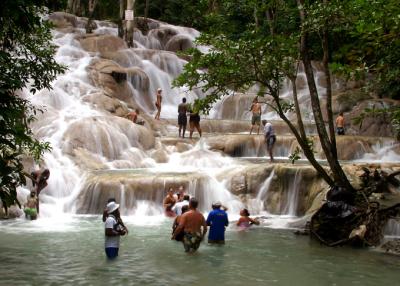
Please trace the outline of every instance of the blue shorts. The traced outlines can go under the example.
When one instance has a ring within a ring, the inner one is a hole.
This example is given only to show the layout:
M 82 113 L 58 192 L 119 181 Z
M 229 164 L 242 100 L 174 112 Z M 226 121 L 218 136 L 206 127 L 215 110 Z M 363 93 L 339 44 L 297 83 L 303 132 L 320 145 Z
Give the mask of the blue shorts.
M 113 259 L 117 257 L 118 255 L 119 248 L 105 248 L 105 252 L 107 256 L 109 259 Z

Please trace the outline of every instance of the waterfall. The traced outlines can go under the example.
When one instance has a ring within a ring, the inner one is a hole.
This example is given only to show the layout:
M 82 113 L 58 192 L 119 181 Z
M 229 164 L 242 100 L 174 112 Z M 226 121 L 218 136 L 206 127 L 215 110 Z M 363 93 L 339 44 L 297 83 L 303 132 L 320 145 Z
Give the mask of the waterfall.
M 384 232 L 384 236 L 387 238 L 400 238 L 400 218 L 395 218 L 397 219 L 391 218 L 393 219 L 389 219 L 385 227 Z
M 297 169 L 295 173 L 294 179 L 291 182 L 291 183 L 288 188 L 286 200 L 286 204 L 283 209 L 282 214 L 288 215 L 291 216 L 296 216 L 297 212 L 298 202 L 298 198 L 300 189 L 301 175 L 299 175 L 301 169 Z

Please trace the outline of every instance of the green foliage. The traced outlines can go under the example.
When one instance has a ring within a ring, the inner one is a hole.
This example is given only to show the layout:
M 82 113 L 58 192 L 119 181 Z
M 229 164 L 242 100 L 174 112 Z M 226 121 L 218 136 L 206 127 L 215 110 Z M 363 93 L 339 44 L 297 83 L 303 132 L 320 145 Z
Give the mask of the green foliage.
M 49 23 L 43 20 L 42 16 L 45 11 L 37 5 L 44 4 L 44 1 L 14 0 L 3 0 L 0 4 L 0 121 L 1 127 L 0 132 L 0 195 L 4 204 L 10 205 L 16 202 L 16 187 L 26 182 L 21 161 L 22 156 L 31 156 L 37 160 L 39 160 L 44 151 L 51 149 L 48 143 L 42 143 L 35 139 L 29 126 L 35 119 L 36 112 L 41 112 L 33 107 L 29 101 L 18 95 L 23 88 L 28 88 L 32 94 L 43 88 L 51 88 L 51 82 L 59 74 L 64 71 L 64 67 L 57 64 L 53 58 L 56 47 L 50 44 L 51 36 Z
M 301 159 L 301 156 L 300 155 L 302 151 L 297 145 L 296 147 L 292 154 L 289 155 L 288 158 L 291 162 L 293 165 L 297 160 Z

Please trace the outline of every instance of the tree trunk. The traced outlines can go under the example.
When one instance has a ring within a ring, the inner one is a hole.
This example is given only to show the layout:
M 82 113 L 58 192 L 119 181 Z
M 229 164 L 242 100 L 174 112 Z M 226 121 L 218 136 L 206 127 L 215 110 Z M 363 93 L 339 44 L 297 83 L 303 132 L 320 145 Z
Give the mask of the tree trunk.
M 307 138 L 304 126 L 302 119 L 301 112 L 298 101 L 297 90 L 296 81 L 296 77 L 294 76 L 295 77 L 291 77 L 290 80 L 292 84 L 292 88 L 294 103 L 297 121 L 298 128 L 299 130 L 300 136 L 305 142 L 307 139 Z
M 146 0 L 145 5 L 145 12 L 144 17 L 147 18 L 148 18 L 149 4 L 149 0 Z
M 329 139 L 325 126 L 322 115 L 320 103 L 316 86 L 310 58 L 309 59 L 308 40 L 308 33 L 302 30 L 300 49 L 301 56 L 304 66 L 310 94 L 311 103 L 320 143 L 325 155 L 332 172 L 332 175 L 334 179 L 334 183 L 346 188 L 346 189 L 353 190 L 353 189 L 338 161 L 336 154 L 333 154 L 332 149 L 332 145 Z M 304 23 L 306 15 L 304 9 L 304 0 L 297 0 L 299 7 L 300 18 L 302 23 Z
M 73 13 L 74 15 L 81 16 L 81 4 L 80 0 L 74 0 Z
M 128 47 L 133 47 L 133 42 L 134 24 L 134 20 L 127 20 L 127 21 L 126 40 Z M 127 0 L 127 10 L 132 10 L 133 12 L 135 0 Z
M 118 37 L 123 38 L 124 34 L 123 22 L 124 18 L 125 2 L 125 0 L 119 0 L 119 13 L 118 30 Z
M 323 34 L 323 38 L 322 42 L 323 50 L 323 65 L 324 71 L 326 78 L 327 84 L 326 88 L 327 104 L 326 106 L 328 119 L 329 131 L 332 153 L 334 157 L 337 157 L 336 139 L 335 134 L 335 130 L 333 118 L 332 103 L 332 94 L 331 75 L 329 69 L 329 45 L 328 30 L 324 27 Z M 327 0 L 323 0 L 324 4 L 326 5 L 328 1 Z M 325 27 L 327 28 L 328 24 L 326 21 Z
M 89 0 L 88 4 L 88 8 L 89 14 L 88 21 L 86 27 L 86 33 L 91 33 L 92 31 L 93 25 L 93 15 L 97 4 L 97 0 Z
M 67 10 L 66 8 L 67 13 L 69 13 L 73 14 L 74 10 L 73 12 L 74 8 L 74 4 L 75 0 L 68 0 L 67 5 Z

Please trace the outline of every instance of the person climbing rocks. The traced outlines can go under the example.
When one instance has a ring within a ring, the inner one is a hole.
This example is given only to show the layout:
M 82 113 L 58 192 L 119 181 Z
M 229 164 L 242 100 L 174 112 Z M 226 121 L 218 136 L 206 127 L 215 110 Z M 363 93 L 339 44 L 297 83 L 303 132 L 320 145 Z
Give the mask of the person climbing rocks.
M 174 199 L 173 189 L 171 186 L 168 190 L 167 194 L 163 201 L 163 205 L 165 213 L 165 215 L 169 217 L 173 217 L 175 216 L 175 212 L 172 209 L 176 202 L 175 197 Z
M 181 212 L 175 219 L 172 228 L 172 235 L 176 229 L 179 225 L 182 215 L 182 214 L 186 213 L 189 209 L 189 205 L 186 205 L 182 206 Z M 180 232 L 175 235 L 174 239 L 177 241 L 183 241 L 183 239 L 184 233 L 182 229 Z
M 176 202 L 172 209 L 176 214 L 177 215 L 181 215 L 182 213 L 182 208 L 189 205 L 190 196 L 188 195 L 183 195 L 183 200 L 181 201 Z
M 39 196 L 41 192 L 48 184 L 47 183 L 48 178 L 49 180 L 50 173 L 49 169 L 45 169 L 43 170 L 38 170 L 31 172 L 31 178 L 33 187 L 36 187 L 35 192 L 36 192 L 37 200 L 37 212 L 39 215 Z
M 144 125 L 145 122 L 142 120 L 138 120 L 139 113 L 140 113 L 138 109 L 134 109 L 134 110 L 130 112 L 125 116 L 134 123 L 140 125 Z
M 24 209 L 25 217 L 30 219 L 33 220 L 37 219 L 37 213 L 38 199 L 36 195 L 36 191 L 35 190 L 31 190 L 30 194 L 27 197 L 27 201 L 25 205 L 24 204 Z
M 236 225 L 242 230 L 248 229 L 251 225 L 259 225 L 260 223 L 258 220 L 250 218 L 250 214 L 248 210 L 246 209 L 242 209 L 240 212 L 240 216 L 241 216 L 237 222 L 237 224 Z
M 344 119 L 343 112 L 340 112 L 335 122 L 336 122 L 337 134 L 340 135 L 345 135 L 345 128 L 344 130 L 345 123 Z
M 276 141 L 276 137 L 275 134 L 274 129 L 271 123 L 266 120 L 262 120 L 262 123 L 264 127 L 264 134 L 265 138 L 264 138 L 270 158 L 271 163 L 272 162 L 274 161 L 273 154 L 273 148 Z
M 106 205 L 105 209 L 103 210 L 102 221 L 105 222 L 108 216 L 108 214 L 107 205 L 111 202 L 116 202 L 115 198 L 109 198 Z M 128 228 L 125 225 L 120 217 L 118 218 L 118 222 L 125 230 L 127 235 L 128 234 L 129 234 Z
M 208 226 L 210 227 L 210 229 L 208 237 L 208 243 L 215 244 L 224 244 L 225 242 L 225 229 L 229 224 L 228 216 L 225 210 L 220 208 L 223 206 L 220 202 L 216 202 L 212 204 L 212 208 L 213 210 L 209 213 L 206 221 Z
M 205 236 L 207 232 L 207 226 L 206 221 L 203 215 L 197 210 L 198 202 L 196 198 L 191 198 L 189 204 L 189 210 L 181 216 L 178 226 L 173 233 L 171 239 L 175 239 L 178 234 L 183 230 L 184 234 L 183 239 L 183 243 L 185 252 L 195 252 L 199 247 L 201 242 Z
M 254 126 L 257 125 L 258 125 L 257 134 L 259 134 L 261 120 L 261 116 L 262 110 L 261 105 L 258 101 L 257 97 L 254 99 L 252 104 L 250 110 L 252 113 L 251 125 L 250 134 L 251 136 Z
M 178 106 L 178 120 L 179 132 L 179 136 L 180 138 L 182 133 L 182 138 L 184 138 L 185 133 L 187 124 L 187 115 L 188 107 L 186 102 L 186 98 L 184 97 L 182 100 L 182 104 L 181 102 Z
M 202 131 L 200 125 L 200 117 L 199 113 L 192 110 L 191 109 L 189 119 L 190 135 L 190 139 L 192 139 L 192 137 L 195 127 L 198 132 L 200 137 L 202 136 Z
M 113 259 L 117 257 L 119 252 L 120 242 L 120 236 L 126 235 L 126 229 L 118 222 L 121 221 L 119 209 L 119 204 L 113 201 L 112 201 L 107 204 L 107 212 L 108 216 L 105 222 L 105 251 L 106 255 L 109 259 Z
M 157 109 L 157 112 L 155 116 L 155 119 L 158 120 L 160 119 L 161 108 L 162 102 L 162 90 L 163 89 L 159 88 L 157 90 L 156 96 L 156 100 L 155 105 Z

